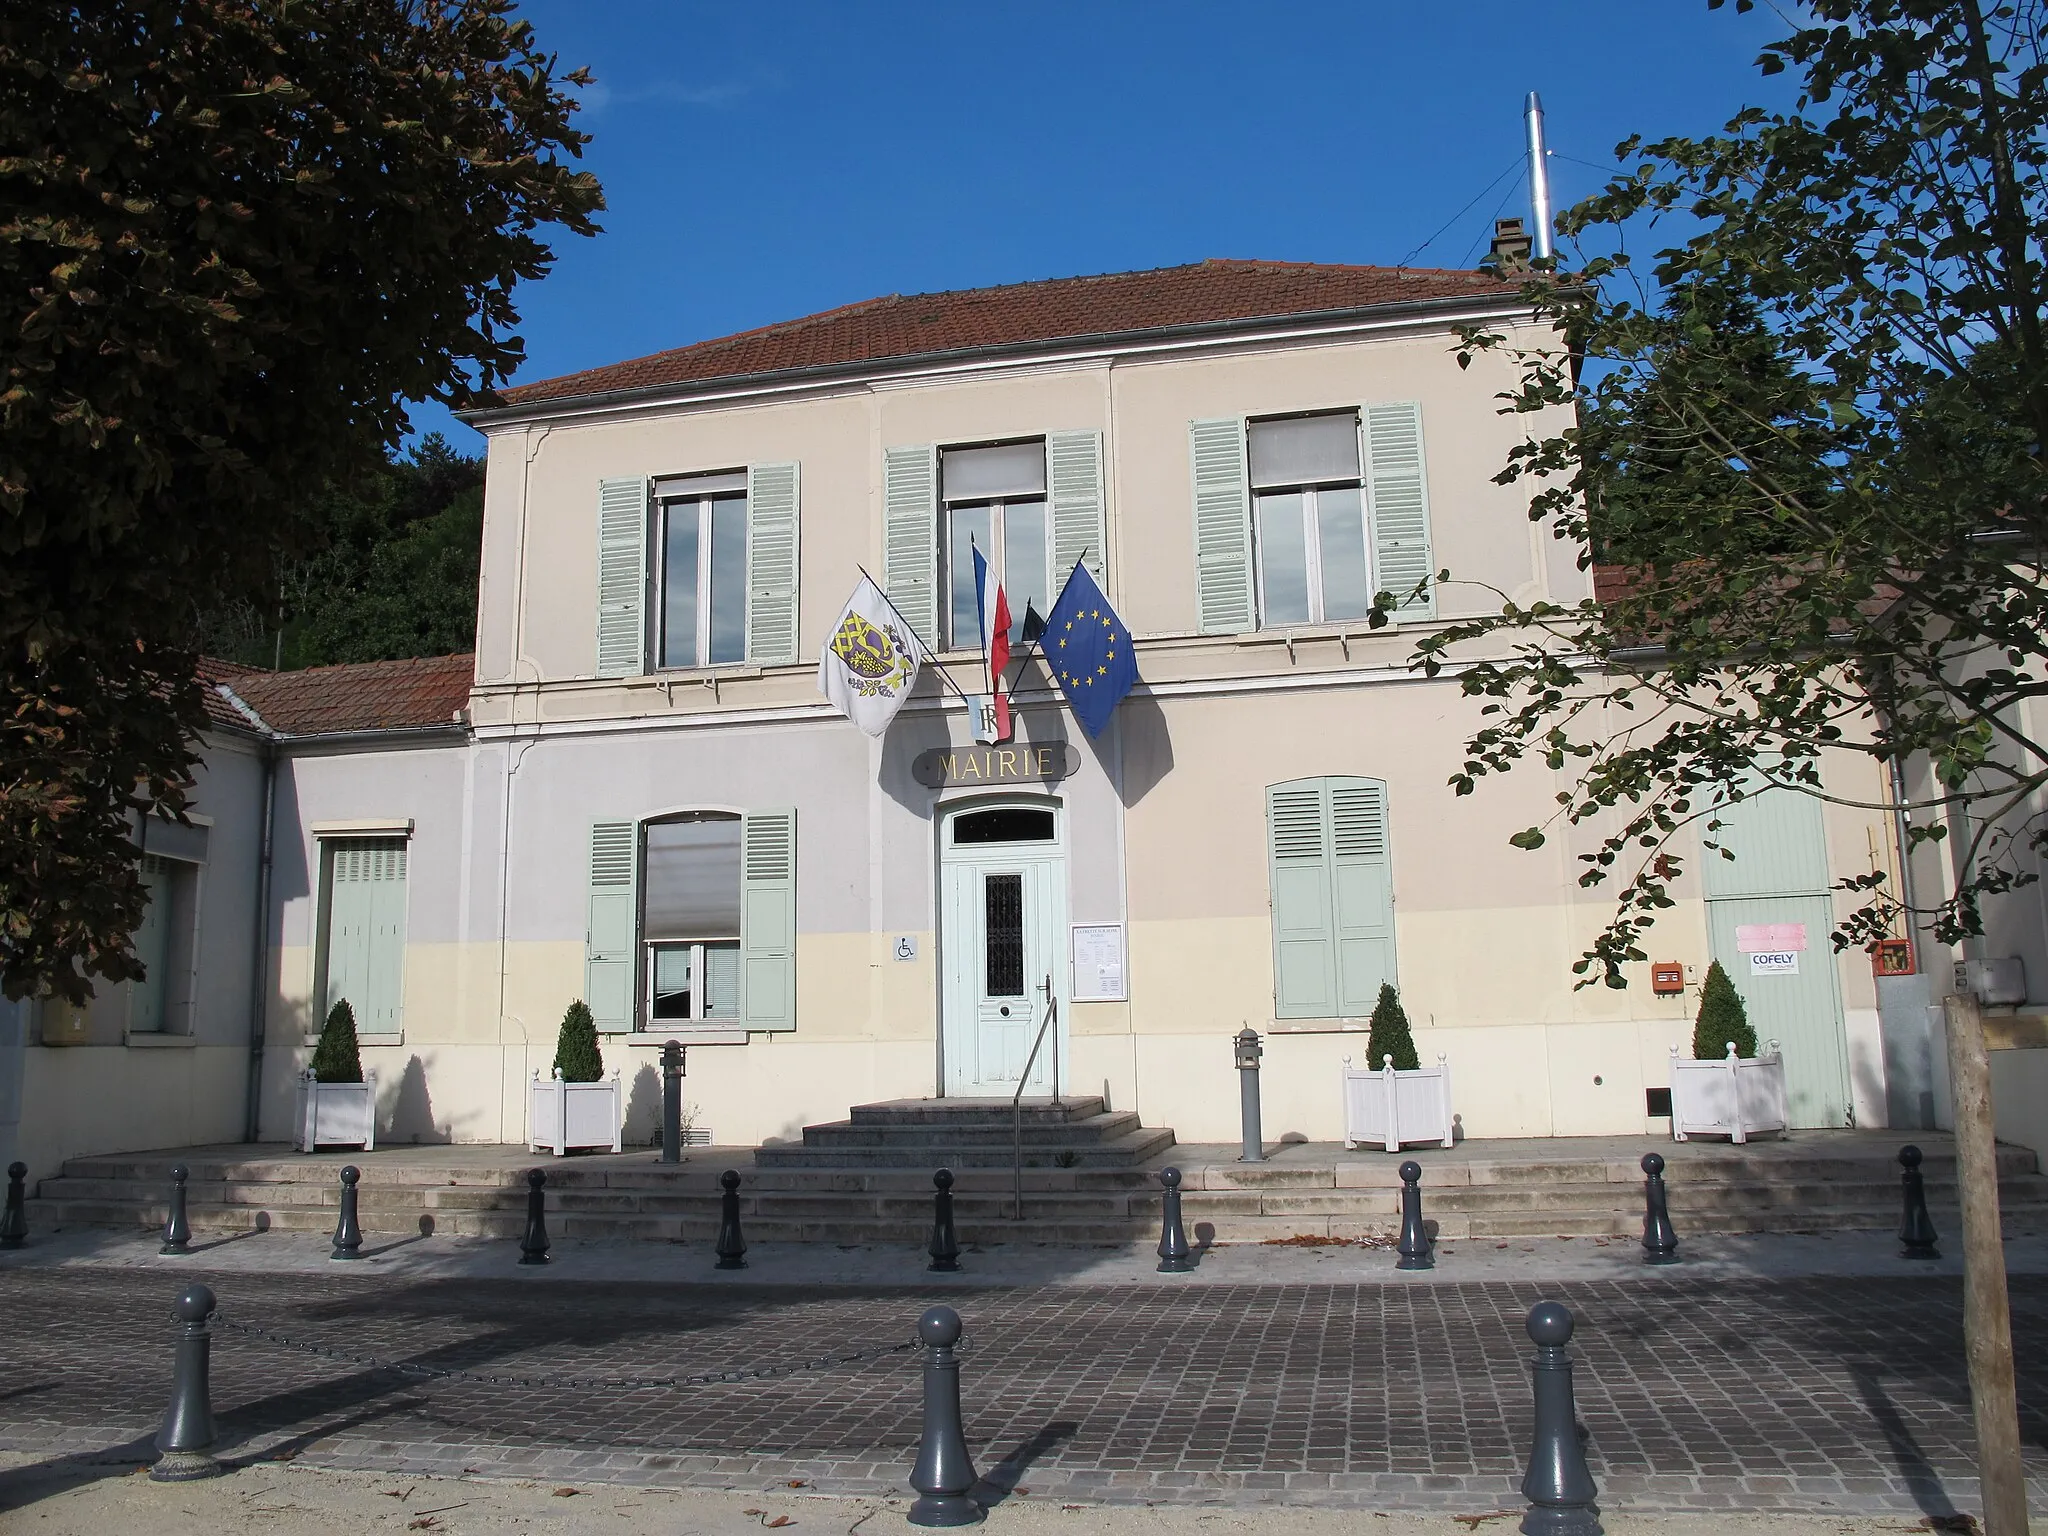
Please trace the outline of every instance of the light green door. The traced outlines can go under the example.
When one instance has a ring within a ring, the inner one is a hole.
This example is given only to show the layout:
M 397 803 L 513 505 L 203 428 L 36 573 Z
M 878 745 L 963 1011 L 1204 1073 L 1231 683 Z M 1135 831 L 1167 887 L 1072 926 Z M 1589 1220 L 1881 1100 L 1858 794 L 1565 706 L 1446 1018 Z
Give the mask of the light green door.
M 1834 925 L 1819 801 L 1791 790 L 1768 790 L 1715 813 L 1726 824 L 1715 837 L 1737 856 L 1732 861 L 1704 849 L 1703 867 L 1712 954 L 1724 967 L 1742 998 L 1760 1045 L 1774 1038 L 1783 1052 L 1790 1123 L 1797 1128 L 1841 1127 L 1850 1124 L 1849 1082 L 1843 1010 L 1835 954 L 1829 937 Z
M 947 1096 L 1008 1098 L 1016 1091 L 1051 1001 L 1064 998 L 1065 868 L 1054 810 L 998 807 L 959 813 L 941 822 L 942 1079 Z M 1026 1081 L 1026 1094 L 1049 1095 L 1054 1091 L 1053 1044 L 1049 1029 Z

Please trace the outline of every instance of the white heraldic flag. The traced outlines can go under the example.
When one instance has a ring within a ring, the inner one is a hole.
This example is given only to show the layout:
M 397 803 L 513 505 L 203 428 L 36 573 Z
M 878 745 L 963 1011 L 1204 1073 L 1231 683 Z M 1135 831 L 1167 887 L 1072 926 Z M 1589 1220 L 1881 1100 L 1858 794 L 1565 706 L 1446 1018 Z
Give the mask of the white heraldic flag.
M 920 667 L 929 657 L 921 642 L 869 577 L 864 574 L 821 652 L 817 684 L 834 705 L 870 737 L 881 737 L 914 685 Z

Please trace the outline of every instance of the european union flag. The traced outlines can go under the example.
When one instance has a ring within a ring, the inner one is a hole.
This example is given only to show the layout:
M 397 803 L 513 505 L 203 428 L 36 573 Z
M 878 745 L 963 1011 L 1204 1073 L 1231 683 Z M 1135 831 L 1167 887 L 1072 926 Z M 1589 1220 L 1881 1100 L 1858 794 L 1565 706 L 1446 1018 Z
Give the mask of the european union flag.
M 1074 714 L 1091 738 L 1100 735 L 1117 705 L 1139 680 L 1131 636 L 1086 568 L 1078 562 L 1046 620 L 1041 648 Z

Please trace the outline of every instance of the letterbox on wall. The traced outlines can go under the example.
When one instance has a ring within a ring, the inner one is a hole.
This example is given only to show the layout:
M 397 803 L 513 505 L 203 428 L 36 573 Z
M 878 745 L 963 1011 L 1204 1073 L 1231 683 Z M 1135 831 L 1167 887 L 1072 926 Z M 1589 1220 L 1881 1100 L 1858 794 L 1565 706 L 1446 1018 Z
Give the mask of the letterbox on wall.
M 1678 995 L 1684 992 L 1683 965 L 1671 962 L 1655 962 L 1651 968 L 1652 993 L 1659 996 Z
M 1874 974 L 1878 976 L 1902 976 L 1916 974 L 1912 941 L 1907 938 L 1891 938 L 1877 941 L 1870 947 Z

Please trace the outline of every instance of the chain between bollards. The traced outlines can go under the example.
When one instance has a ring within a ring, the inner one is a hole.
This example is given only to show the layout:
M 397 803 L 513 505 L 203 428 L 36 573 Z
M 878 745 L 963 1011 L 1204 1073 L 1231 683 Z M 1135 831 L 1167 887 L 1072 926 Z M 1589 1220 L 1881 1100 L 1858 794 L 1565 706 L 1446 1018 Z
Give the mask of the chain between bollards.
M 958 1272 L 961 1267 L 958 1261 L 960 1250 L 954 1219 L 952 1187 L 955 1178 L 950 1170 L 942 1168 L 934 1173 L 934 1218 L 928 1248 L 931 1261 L 927 1269 L 934 1272 Z
M 747 1249 L 742 1233 L 738 1190 L 742 1179 L 736 1170 L 728 1170 L 721 1174 L 719 1182 L 722 1188 L 720 1224 L 716 1242 L 717 1268 L 723 1270 L 735 1270 L 747 1267 L 745 1256 Z
M 954 1350 L 963 1330 L 958 1313 L 948 1306 L 934 1306 L 922 1314 L 916 1329 L 926 1349 L 922 1430 L 918 1456 L 909 1482 L 920 1495 L 907 1514 L 910 1523 L 934 1528 L 975 1524 L 984 1518 L 984 1510 L 968 1496 L 977 1478 L 965 1440 L 960 1407 L 959 1362 Z
M 25 1181 L 28 1167 L 17 1160 L 7 1168 L 8 1182 L 4 1211 L 0 1211 L 0 1249 L 14 1249 L 22 1247 L 28 1233 L 25 1210 Z
M 1162 1206 L 1162 1234 L 1157 1249 L 1159 1262 L 1156 1268 L 1159 1273 L 1190 1273 L 1197 1267 L 1183 1227 L 1180 1186 L 1183 1176 L 1178 1168 L 1168 1167 L 1157 1175 L 1163 1187 Z
M 529 1188 L 526 1226 L 521 1241 L 520 1265 L 542 1265 L 549 1262 L 550 1242 L 545 1221 L 545 1193 L 546 1175 L 543 1170 L 533 1169 L 526 1174 Z
M 1647 1264 L 1664 1265 L 1678 1262 L 1678 1239 L 1669 1216 L 1667 1191 L 1663 1175 L 1666 1164 L 1661 1154 L 1653 1152 L 1644 1155 L 1640 1165 L 1645 1175 L 1645 1217 L 1641 1242 Z
M 193 1284 L 180 1295 L 174 1311 L 179 1323 L 171 1398 L 154 1443 L 161 1456 L 148 1472 L 151 1480 L 161 1482 L 193 1481 L 218 1475 L 224 1470 L 210 1452 L 216 1440 L 216 1428 L 210 1402 L 210 1332 L 208 1321 L 217 1306 L 214 1294 L 205 1284 Z
M 331 1259 L 341 1261 L 355 1260 L 361 1258 L 362 1237 L 358 1214 L 358 1185 L 361 1171 L 351 1164 L 340 1169 L 341 1190 L 339 1214 L 332 1242 Z
M 1576 1327 L 1571 1312 L 1559 1302 L 1541 1302 L 1530 1311 L 1526 1326 L 1530 1338 L 1538 1347 L 1531 1364 L 1534 1394 L 1534 1428 L 1531 1455 L 1521 1490 L 1531 1504 L 1519 1527 L 1524 1536 L 1603 1536 L 1596 1502 L 1598 1490 L 1588 1468 L 1578 1429 L 1573 1382 L 1573 1365 L 1565 1348 Z
M 1403 1184 L 1401 1195 L 1402 1221 L 1399 1240 L 1397 1269 L 1409 1271 L 1428 1270 L 1434 1267 L 1433 1243 L 1423 1218 L 1420 1186 L 1421 1166 L 1411 1159 L 1402 1163 L 1398 1171 Z
M 169 1208 L 159 1251 L 160 1256 L 188 1256 L 190 1252 L 190 1228 L 188 1224 L 186 1206 L 189 1169 L 180 1163 L 171 1169 L 172 1184 Z
M 1902 1168 L 1902 1221 L 1899 1235 L 1902 1246 L 1901 1258 L 1928 1261 L 1939 1259 L 1937 1233 L 1928 1210 L 1921 1164 L 1924 1156 L 1918 1146 L 1906 1145 L 1897 1155 Z

